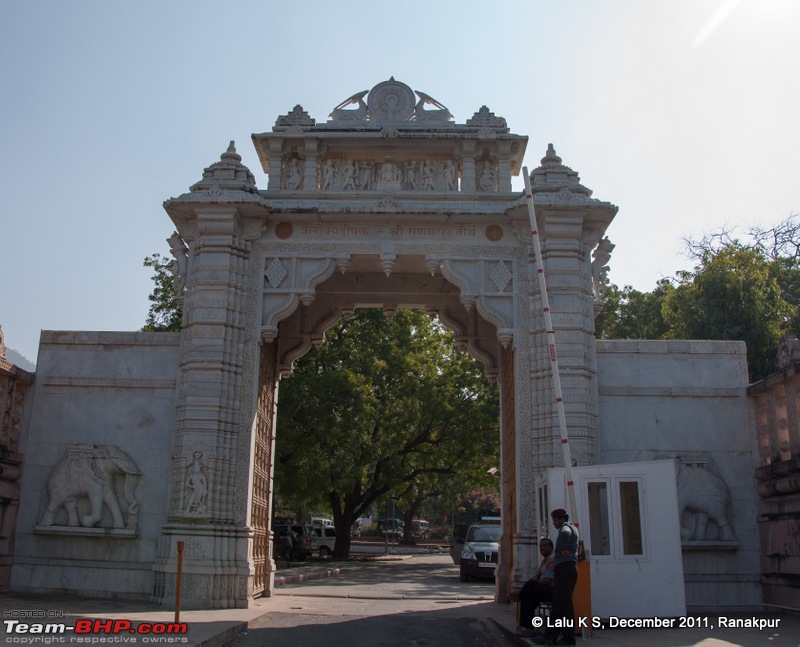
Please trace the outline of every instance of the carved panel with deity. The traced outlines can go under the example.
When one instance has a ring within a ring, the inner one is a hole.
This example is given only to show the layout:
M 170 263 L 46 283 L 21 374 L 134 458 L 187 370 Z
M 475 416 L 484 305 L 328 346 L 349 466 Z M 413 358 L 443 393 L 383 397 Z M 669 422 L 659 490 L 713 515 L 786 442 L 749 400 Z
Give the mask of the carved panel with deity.
M 450 192 L 459 190 L 460 169 L 458 161 L 454 159 L 437 160 L 429 159 L 408 159 L 400 161 L 387 156 L 381 160 L 367 159 L 343 159 L 327 158 L 321 161 L 318 186 L 321 191 L 379 191 L 384 192 L 415 191 Z M 287 176 L 283 182 L 287 189 L 289 180 Z

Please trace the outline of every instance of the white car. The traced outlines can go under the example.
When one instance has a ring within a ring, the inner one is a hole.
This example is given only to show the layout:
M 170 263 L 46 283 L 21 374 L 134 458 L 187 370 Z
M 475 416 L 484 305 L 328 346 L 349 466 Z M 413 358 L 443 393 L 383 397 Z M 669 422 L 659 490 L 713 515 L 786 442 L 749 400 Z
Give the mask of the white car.
M 498 560 L 499 541 L 502 529 L 500 523 L 475 523 L 470 526 L 466 536 L 463 550 L 460 560 L 460 581 L 467 582 L 471 577 L 484 578 L 494 578 Z
M 334 527 L 325 525 L 313 527 L 317 535 L 317 544 L 320 557 L 326 557 L 331 555 L 334 548 L 336 537 L 336 532 Z

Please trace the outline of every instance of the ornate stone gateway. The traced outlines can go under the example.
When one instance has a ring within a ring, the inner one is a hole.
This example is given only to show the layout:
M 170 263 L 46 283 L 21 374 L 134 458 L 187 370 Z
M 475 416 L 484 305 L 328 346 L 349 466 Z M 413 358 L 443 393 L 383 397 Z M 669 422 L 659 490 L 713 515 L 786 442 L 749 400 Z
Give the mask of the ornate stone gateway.
M 176 594 L 177 541 L 183 541 L 182 606 L 198 608 L 246 606 L 254 596 L 272 594 L 274 579 L 270 532 L 277 390 L 280 378 L 291 374 L 293 361 L 324 340 L 325 331 L 358 307 L 418 307 L 439 318 L 500 384 L 503 530 L 497 593 L 503 599 L 509 583 L 525 580 L 538 560 L 535 546 L 546 498 L 537 498 L 537 475 L 562 461 L 541 305 L 531 257 L 529 219 L 522 192 L 512 190 L 512 177 L 520 172 L 528 138 L 510 133 L 505 121 L 483 106 L 462 124 L 437 100 L 392 79 L 339 103 L 325 123 L 317 123 L 299 106 L 276 121 L 273 131 L 252 136 L 269 184 L 261 191 L 232 144 L 187 193 L 164 203 L 177 231 L 168 241 L 175 259 L 175 287 L 183 300 L 183 330 L 179 333 L 43 331 L 33 389 L 16 447 L 20 379 L 7 388 L 10 476 L 15 484 L 25 454 L 17 511 L 14 484 L 7 486 L 2 538 L 10 538 L 13 517 L 17 516 L 11 590 L 146 599 L 171 604 Z M 591 465 L 648 425 L 651 406 L 606 418 L 599 433 L 598 358 L 594 335 L 595 290 L 600 291 L 613 244 L 602 238 L 617 208 L 596 200 L 550 146 L 532 178 L 573 456 L 579 465 Z M 627 354 L 604 379 L 623 381 L 608 393 L 627 392 Z
M 166 601 L 174 595 L 175 540 L 190 537 L 197 559 L 184 562 L 183 602 L 198 606 L 242 606 L 254 595 L 271 593 L 274 563 L 270 561 L 268 532 L 275 425 L 275 392 L 278 379 L 291 373 L 293 361 L 324 340 L 325 331 L 357 307 L 419 307 L 440 318 L 484 365 L 488 376 L 500 379 L 502 406 L 503 519 L 505 540 L 498 585 L 501 594 L 509 581 L 525 579 L 536 558 L 534 469 L 558 464 L 548 366 L 536 284 L 533 279 L 527 213 L 520 191 L 512 191 L 511 178 L 520 172 L 528 138 L 510 133 L 505 120 L 482 107 L 464 123 L 456 123 L 448 109 L 431 97 L 392 79 L 342 101 L 325 123 L 317 123 L 300 106 L 278 119 L 272 131 L 252 136 L 269 184 L 262 192 L 232 145 L 187 193 L 164 204 L 178 231 L 170 242 L 176 257 L 177 283 L 186 286 L 170 501 L 156 572 L 156 598 Z M 573 450 L 579 464 L 592 463 L 598 415 L 594 349 L 594 296 L 592 288 L 592 254 L 617 210 L 612 204 L 596 201 L 551 147 L 532 176 L 551 294 Z

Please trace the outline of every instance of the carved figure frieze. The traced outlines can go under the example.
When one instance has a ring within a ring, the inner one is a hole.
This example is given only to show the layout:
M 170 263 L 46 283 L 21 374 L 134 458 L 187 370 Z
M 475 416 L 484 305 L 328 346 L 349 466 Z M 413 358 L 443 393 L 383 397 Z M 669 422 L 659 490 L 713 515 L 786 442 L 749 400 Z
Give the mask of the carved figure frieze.
M 297 190 L 302 186 L 303 176 L 303 170 L 299 162 L 298 158 L 294 157 L 286 161 L 283 175 L 284 179 L 284 188 L 288 190 Z
M 184 513 L 191 515 L 205 515 L 208 511 L 208 496 L 209 488 L 208 479 L 204 463 L 204 456 L 202 451 L 196 450 L 192 452 L 192 459 L 186 470 L 186 477 L 184 481 L 184 488 L 183 509 Z
M 592 254 L 593 260 L 591 264 L 592 279 L 595 296 L 595 301 L 601 301 L 605 296 L 607 292 L 606 279 L 607 281 L 607 274 L 610 268 L 608 264 L 615 245 L 611 243 L 608 237 L 604 237 L 598 244 Z
M 497 191 L 497 181 L 496 164 L 489 160 L 483 160 L 480 164 L 476 176 L 476 189 L 481 192 L 493 192 Z
M 63 526 L 60 517 L 62 510 L 66 512 L 66 526 L 91 528 L 99 526 L 106 528 L 135 530 L 138 526 L 138 514 L 139 504 L 135 497 L 135 491 L 142 473 L 137 464 L 126 452 L 112 445 L 74 444 L 69 446 L 63 458 L 52 469 L 45 490 L 48 500 L 45 511 L 39 522 L 40 526 Z M 110 521 L 105 513 L 106 509 L 110 515 Z M 121 493 L 124 509 L 120 501 Z
M 438 160 L 429 159 L 396 161 L 389 158 L 382 160 L 328 159 L 321 161 L 319 176 L 319 186 L 321 191 L 423 191 L 446 192 L 457 191 L 459 182 L 459 165 L 454 159 Z M 289 179 L 287 175 L 284 182 L 287 189 Z M 492 170 L 490 182 L 494 182 L 494 174 Z M 302 175 L 298 180 L 298 187 L 302 180 Z
M 710 469 L 704 461 L 691 462 L 686 458 L 678 456 L 676 460 L 677 466 L 677 490 L 679 506 L 679 515 L 681 526 L 681 537 L 683 541 L 736 541 L 730 521 L 731 510 L 730 493 L 724 480 Z

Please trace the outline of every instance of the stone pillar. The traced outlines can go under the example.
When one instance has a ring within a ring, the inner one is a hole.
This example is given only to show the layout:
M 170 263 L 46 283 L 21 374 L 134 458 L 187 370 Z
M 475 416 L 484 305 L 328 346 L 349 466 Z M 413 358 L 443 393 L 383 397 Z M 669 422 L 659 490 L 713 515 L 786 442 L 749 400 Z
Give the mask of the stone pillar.
M 273 191 L 282 189 L 282 174 L 283 170 L 282 159 L 282 142 L 279 140 L 271 140 L 269 143 L 269 163 L 268 186 L 268 190 Z
M 20 427 L 26 391 L 34 383 L 34 375 L 6 361 L 6 348 L 3 342 L 2 328 L 0 330 L 0 592 L 7 592 L 14 551 L 14 539 L 20 495 L 20 482 L 24 457 L 19 452 Z
M 475 143 L 470 141 L 466 141 L 462 143 L 461 162 L 462 167 L 461 192 L 476 192 L 475 173 Z
M 501 430 L 501 471 L 502 475 L 501 492 L 502 507 L 501 516 L 503 526 L 501 543 L 499 547 L 499 560 L 496 581 L 496 600 L 500 602 L 504 601 L 516 578 L 512 568 L 516 563 L 514 556 L 514 541 L 517 529 L 517 495 L 516 424 L 516 407 L 514 369 L 514 350 L 510 346 L 502 350 L 500 365 L 500 379 L 499 383 L 501 408 L 500 418 Z
M 498 192 L 512 192 L 511 177 L 511 163 L 510 159 L 511 147 L 511 141 L 500 141 L 498 144 Z
M 590 199 L 591 191 L 580 184 L 578 174 L 562 163 L 551 144 L 540 166 L 531 173 L 531 182 L 536 210 L 544 267 L 556 344 L 566 420 L 573 465 L 591 465 L 596 461 L 595 447 L 599 413 L 595 346 L 594 305 L 590 259 L 591 252 L 616 213 L 617 208 L 610 204 Z M 532 391 L 537 394 L 536 406 L 539 412 L 534 419 L 532 429 L 536 465 L 542 468 L 563 465 L 560 436 L 542 313 L 541 296 L 533 289 L 531 303 Z
M 583 240 L 584 217 L 580 212 L 543 209 L 539 224 L 543 237 L 542 250 L 552 319 L 555 332 L 562 391 L 572 458 L 581 466 L 595 463 L 595 437 L 598 421 L 596 375 L 593 360 L 594 309 L 586 261 L 586 249 Z M 561 464 L 558 422 L 553 415 L 549 421 L 551 428 L 544 439 L 544 444 L 553 443 L 555 458 Z
M 251 243 L 241 236 L 242 224 L 234 206 L 216 208 L 206 206 L 196 209 L 196 236 L 190 248 L 193 255 L 187 286 L 181 347 L 181 375 L 178 390 L 176 436 L 173 453 L 173 471 L 167 524 L 163 528 L 156 573 L 155 598 L 161 603 L 172 603 L 175 592 L 176 541 L 186 541 L 183 565 L 182 607 L 191 608 L 246 607 L 250 598 L 251 576 L 249 506 L 250 428 L 241 421 L 252 420 L 252 409 L 255 390 L 255 363 L 250 359 L 258 352 L 255 335 L 246 336 L 247 282 Z
M 318 188 L 318 169 L 319 163 L 318 154 L 319 142 L 314 139 L 305 139 L 305 157 L 303 179 L 303 190 L 310 191 L 316 191 Z

